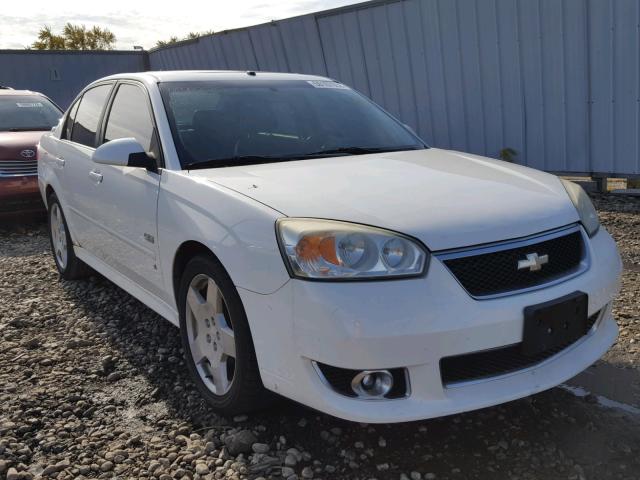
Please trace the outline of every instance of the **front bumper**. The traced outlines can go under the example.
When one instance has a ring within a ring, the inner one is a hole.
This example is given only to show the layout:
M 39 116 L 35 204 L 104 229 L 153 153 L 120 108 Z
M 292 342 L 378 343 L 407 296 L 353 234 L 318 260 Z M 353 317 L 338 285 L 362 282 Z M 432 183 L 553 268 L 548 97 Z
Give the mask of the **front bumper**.
M 0 215 L 11 215 L 21 213 L 44 211 L 44 205 L 40 195 L 37 176 L 32 175 L 20 176 L 0 177 Z
M 380 423 L 407 421 L 435 417 L 494 405 L 532 394 L 560 384 L 586 368 L 602 356 L 617 338 L 617 327 L 611 315 L 610 303 L 618 292 L 621 263 L 615 244 L 607 232 L 602 228 L 587 244 L 591 261 L 589 269 L 580 275 L 553 286 L 521 294 L 487 300 L 476 300 L 466 293 L 440 261 L 434 257 L 425 278 L 378 282 L 329 283 L 292 280 L 272 295 L 261 295 L 239 289 L 249 319 L 263 382 L 267 388 L 324 412 L 353 421 Z M 522 339 L 524 307 L 555 299 L 579 290 L 589 295 L 588 315 L 603 310 L 594 328 L 589 334 L 558 354 L 530 368 L 496 377 L 457 384 L 453 387 L 444 387 L 439 367 L 441 358 L 519 343 Z M 385 369 L 403 367 L 409 369 L 410 395 L 401 399 L 365 400 L 343 396 L 326 385 L 313 367 L 313 361 L 347 369 Z

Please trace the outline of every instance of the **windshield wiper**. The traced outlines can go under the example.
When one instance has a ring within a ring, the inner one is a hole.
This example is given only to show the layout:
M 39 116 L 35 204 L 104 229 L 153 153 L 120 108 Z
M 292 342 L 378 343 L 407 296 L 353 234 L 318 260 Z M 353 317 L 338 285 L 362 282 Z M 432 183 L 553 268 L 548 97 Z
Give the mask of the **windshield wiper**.
M 46 131 L 51 130 L 52 127 L 44 126 L 39 126 L 35 127 L 19 127 L 9 128 L 8 131 L 11 132 L 32 131 Z
M 210 159 L 202 161 L 196 161 L 185 164 L 184 169 L 189 170 L 207 168 L 216 168 L 249 165 L 267 163 L 273 163 L 290 159 L 285 157 L 250 155 L 240 156 L 224 158 Z
M 389 152 L 424 149 L 424 147 L 417 145 L 411 145 L 407 146 L 387 147 L 342 147 L 333 149 L 329 149 L 302 155 L 300 155 L 296 158 L 301 158 L 317 156 L 342 155 L 357 155 Z
M 329 149 L 316 152 L 274 156 L 249 155 L 190 162 L 184 165 L 184 169 L 189 170 L 208 168 L 218 168 L 261 164 L 282 162 L 295 160 L 317 158 L 340 155 L 356 155 L 389 152 L 424 149 L 424 146 L 414 145 L 409 146 L 387 147 L 344 147 L 333 149 Z

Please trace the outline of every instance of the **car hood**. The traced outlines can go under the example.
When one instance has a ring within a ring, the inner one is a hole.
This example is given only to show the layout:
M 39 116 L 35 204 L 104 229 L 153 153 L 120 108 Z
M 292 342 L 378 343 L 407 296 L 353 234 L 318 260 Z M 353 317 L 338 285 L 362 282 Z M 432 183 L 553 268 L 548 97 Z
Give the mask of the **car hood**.
M 194 170 L 190 174 L 227 187 L 267 205 L 288 216 L 324 218 L 355 222 L 390 229 L 419 238 L 433 251 L 480 244 L 526 236 L 577 222 L 579 217 L 562 184 L 556 176 L 521 166 L 469 154 L 433 149 L 318 159 L 214 169 Z
M 0 134 L 0 160 L 11 160 L 36 159 L 34 158 L 26 158 L 19 153 L 26 149 L 36 151 L 36 147 L 45 131 L 4 132 L 3 130 Z

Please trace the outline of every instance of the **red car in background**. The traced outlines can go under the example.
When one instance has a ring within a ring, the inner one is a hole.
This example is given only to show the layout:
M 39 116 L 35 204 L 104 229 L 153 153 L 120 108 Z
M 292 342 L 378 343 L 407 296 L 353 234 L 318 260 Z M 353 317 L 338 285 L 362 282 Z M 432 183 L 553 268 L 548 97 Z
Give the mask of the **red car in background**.
M 39 93 L 25 90 L 14 90 L 7 87 L 0 87 L 0 217 L 11 215 L 45 211 L 38 188 L 37 178 L 37 145 L 42 135 L 56 125 L 63 114 L 59 107 L 44 95 Z

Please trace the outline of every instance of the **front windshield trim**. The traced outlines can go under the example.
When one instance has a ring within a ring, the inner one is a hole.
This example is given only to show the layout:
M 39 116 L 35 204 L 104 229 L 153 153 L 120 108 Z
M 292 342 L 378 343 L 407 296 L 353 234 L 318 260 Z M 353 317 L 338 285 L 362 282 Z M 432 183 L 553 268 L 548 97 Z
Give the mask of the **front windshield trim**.
M 304 101 L 310 98 L 318 104 L 324 97 L 314 96 L 312 87 L 304 80 L 204 80 L 157 82 L 182 170 L 233 166 L 233 160 L 238 160 L 240 164 L 255 163 L 270 163 L 319 158 L 420 149 L 428 149 L 428 145 L 409 128 L 361 93 L 341 85 L 337 90 L 349 92 L 350 97 L 345 97 L 346 104 L 338 103 L 341 109 L 350 114 L 354 103 L 356 107 L 354 116 L 360 115 L 359 119 L 364 121 L 367 125 L 359 130 L 366 132 L 369 123 L 384 134 L 379 137 L 371 137 L 374 141 L 370 142 L 339 144 L 321 148 L 313 148 L 312 144 L 303 143 L 309 139 L 303 135 L 296 135 L 286 131 L 278 131 L 275 125 L 280 120 L 291 123 L 294 118 L 290 116 L 274 117 L 273 125 L 268 123 L 264 131 L 258 130 L 252 131 L 252 135 L 261 135 L 260 139 L 287 141 L 292 145 L 297 141 L 302 148 L 296 151 L 291 147 L 278 149 L 277 145 L 268 151 L 252 151 L 250 147 L 238 153 L 237 142 L 235 150 L 230 150 L 227 155 L 204 155 L 196 156 L 183 145 L 183 135 L 189 134 L 199 139 L 212 138 L 195 131 L 193 118 L 188 115 L 198 113 L 199 103 L 190 110 L 183 108 L 184 102 L 176 100 L 183 90 L 190 90 L 201 97 L 215 94 L 217 90 L 229 89 L 226 97 L 218 97 L 225 99 L 227 104 L 232 104 L 239 96 L 238 89 L 254 87 L 253 96 L 263 102 L 259 88 L 284 89 L 288 87 L 295 88 L 286 98 L 283 89 L 280 101 L 288 107 L 291 93 L 300 92 L 299 88 L 308 89 L 303 93 L 297 93 Z M 300 131 L 308 130 L 315 133 L 314 127 L 318 124 L 314 114 L 327 114 L 315 105 L 317 111 L 311 112 L 308 124 L 303 122 Z M 237 108 L 241 113 L 237 117 L 244 116 L 253 122 L 252 114 L 259 109 Z M 292 115 L 300 111 L 300 107 L 292 100 Z M 362 152 L 341 152 L 350 149 L 367 150 Z M 336 97 L 332 99 L 334 104 L 344 98 Z M 197 167 L 200 162 L 209 166 Z M 322 128 L 318 136 L 325 134 Z M 215 165 L 216 160 L 221 162 L 220 166 Z M 187 93 L 183 98 L 190 100 Z M 385 139 L 394 140 L 385 143 Z M 263 105 L 270 105 L 267 100 Z M 177 113 L 173 111 L 178 105 Z M 205 110 L 212 113 L 216 110 Z M 401 138 L 405 142 L 397 142 Z
M 323 158 L 333 158 L 343 156 L 349 156 L 370 154 L 387 153 L 402 151 L 420 150 L 425 148 L 414 145 L 394 147 L 393 149 L 370 149 L 357 147 L 351 152 L 341 149 L 326 151 L 320 151 L 302 155 L 280 156 L 240 156 L 228 158 L 218 158 L 188 163 L 184 167 L 185 170 L 193 170 L 207 168 L 222 168 L 236 166 L 241 166 L 270 163 L 278 163 L 292 161 L 309 160 Z

